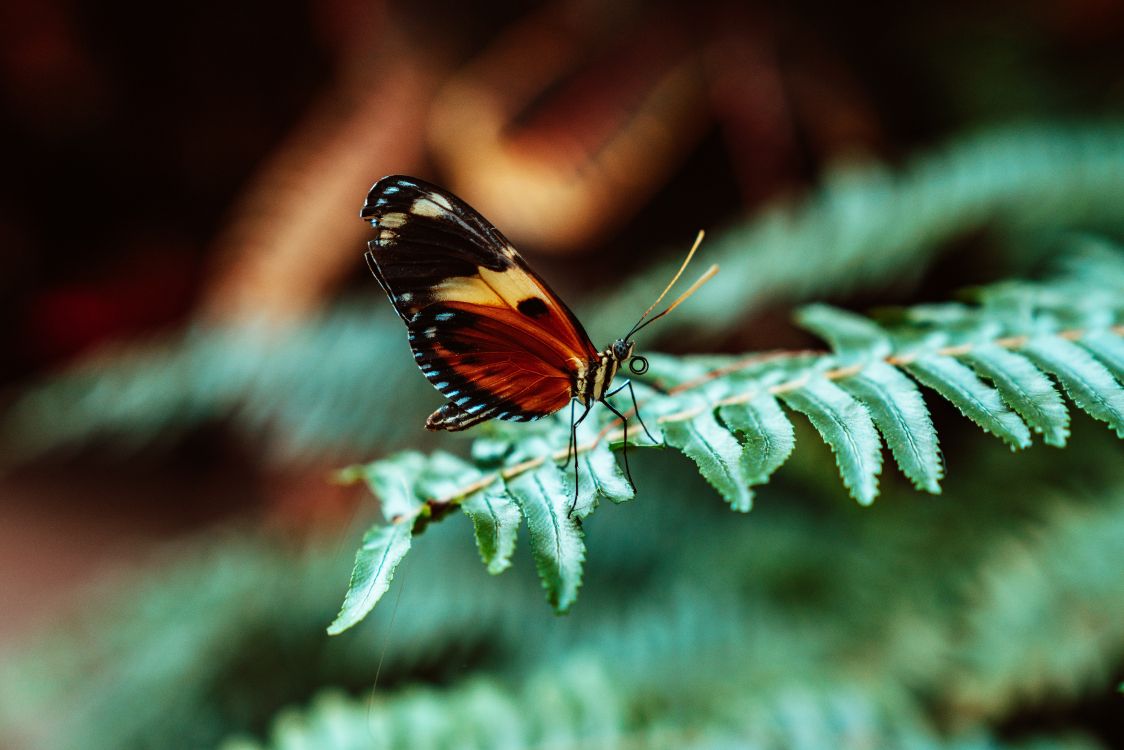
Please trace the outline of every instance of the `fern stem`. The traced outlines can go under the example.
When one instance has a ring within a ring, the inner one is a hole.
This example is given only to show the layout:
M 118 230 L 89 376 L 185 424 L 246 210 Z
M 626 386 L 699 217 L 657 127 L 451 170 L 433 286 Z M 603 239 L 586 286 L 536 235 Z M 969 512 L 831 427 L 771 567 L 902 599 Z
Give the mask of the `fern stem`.
M 394 523 L 412 522 L 419 515 L 432 512 L 434 508 L 458 503 L 474 493 L 486 488 L 498 479 L 508 480 L 540 466 L 548 459 L 558 461 L 566 459 L 569 451 L 561 449 L 551 454 L 537 457 L 484 476 L 443 497 L 428 500 L 414 513 L 394 518 Z M 661 424 L 692 419 L 705 411 L 725 406 L 746 403 L 765 393 L 776 395 L 800 389 L 810 381 L 811 374 L 804 374 L 796 378 L 764 388 L 757 388 L 692 408 L 659 417 L 656 421 Z M 915 361 L 922 356 L 940 356 L 955 357 L 967 355 L 983 344 L 1012 350 L 1024 347 L 1031 341 L 1031 336 L 1021 335 L 944 347 L 934 350 L 887 356 L 881 360 L 894 367 L 902 367 Z M 679 393 L 696 388 L 719 377 L 739 371 L 768 360 L 814 356 L 827 356 L 826 352 L 801 350 L 789 352 L 774 352 L 750 357 L 714 370 L 699 378 L 668 390 L 669 395 Z M 575 448 L 577 455 L 593 450 L 607 437 L 613 440 L 623 440 L 623 429 L 612 430 L 621 420 L 613 420 L 594 439 Z M 831 369 L 815 375 L 832 381 L 844 379 L 859 374 L 867 364 L 861 363 Z M 1069 329 L 1051 334 L 1072 341 L 1079 340 L 1091 332 L 1085 329 Z M 1096 331 L 1106 331 L 1124 337 L 1124 324 Z M 625 413 L 626 418 L 633 414 L 634 409 Z

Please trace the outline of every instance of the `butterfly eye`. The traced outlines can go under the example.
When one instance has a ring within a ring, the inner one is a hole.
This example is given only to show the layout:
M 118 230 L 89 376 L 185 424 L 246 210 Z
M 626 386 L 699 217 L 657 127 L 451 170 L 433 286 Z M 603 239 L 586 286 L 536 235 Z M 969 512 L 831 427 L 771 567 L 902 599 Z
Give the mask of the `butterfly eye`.
M 629 360 L 629 370 L 636 375 L 643 375 L 648 371 L 649 367 L 648 361 L 644 356 L 636 355 Z

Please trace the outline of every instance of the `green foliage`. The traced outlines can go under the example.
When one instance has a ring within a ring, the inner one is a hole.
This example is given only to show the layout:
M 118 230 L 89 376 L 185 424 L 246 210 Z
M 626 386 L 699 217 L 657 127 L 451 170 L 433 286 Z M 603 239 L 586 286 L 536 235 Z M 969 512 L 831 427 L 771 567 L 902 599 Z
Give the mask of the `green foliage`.
M 476 680 L 451 691 L 416 689 L 372 705 L 331 691 L 319 696 L 308 710 L 286 712 L 274 725 L 270 742 L 260 744 L 239 738 L 222 745 L 222 750 L 295 750 L 299 748 L 333 748 L 337 750 L 443 748 L 644 748 L 648 750 L 729 750 L 746 747 L 769 750 L 890 747 L 917 750 L 998 750 L 1022 748 L 1042 750 L 1092 750 L 1097 745 L 1079 738 L 1040 738 L 1031 743 L 1008 743 L 977 732 L 945 740 L 923 724 L 901 698 L 870 698 L 871 687 L 859 684 L 835 684 L 788 689 L 771 698 L 748 701 L 731 696 L 727 710 L 731 717 L 714 725 L 678 725 L 649 716 L 641 726 L 633 726 L 636 708 L 622 699 L 622 687 L 612 681 L 596 660 L 580 656 L 568 658 L 557 668 L 531 677 L 514 691 L 494 681 Z
M 749 477 L 744 473 L 741 459 L 743 448 L 734 435 L 729 432 L 718 422 L 712 409 L 704 409 L 690 418 L 671 421 L 664 428 L 664 437 L 667 445 L 679 449 L 696 463 L 701 473 L 714 488 L 730 503 L 732 510 L 747 512 L 752 508 L 752 496 Z
M 907 366 L 908 372 L 924 385 L 928 386 L 955 405 L 961 412 L 987 432 L 998 437 L 1015 449 L 1027 448 L 1031 443 L 1030 432 L 1016 414 L 1007 407 L 997 390 L 980 380 L 968 367 L 957 360 L 947 356 L 929 355 L 918 357 Z
M 507 569 L 511 564 L 511 558 L 515 549 L 516 539 L 521 517 L 519 507 L 506 492 L 486 490 L 476 493 L 463 503 L 462 507 L 473 523 L 477 545 L 482 559 L 490 573 L 497 574 Z
M 589 511 L 588 503 L 570 513 L 573 496 L 561 470 L 551 462 L 547 461 L 530 471 L 521 474 L 507 483 L 507 490 L 515 501 L 527 525 L 532 553 L 549 602 L 559 613 L 567 611 L 576 599 L 585 556 L 579 519 Z M 586 504 L 590 497 L 587 493 Z
M 965 590 L 975 603 L 964 624 L 966 639 L 953 657 L 958 665 L 948 700 L 961 715 L 971 712 L 988 716 L 1000 715 L 1018 702 L 1039 702 L 1058 694 L 1077 695 L 1086 689 L 1088 679 L 1108 684 L 1114 665 L 1103 656 L 1124 638 L 1124 623 L 1109 603 L 1124 599 L 1124 576 L 1120 575 L 1120 552 L 1124 539 L 1124 498 L 1116 497 L 1097 509 L 1058 503 L 1028 532 L 1001 540 L 983 561 Z M 1019 685 L 1015 693 L 995 689 L 998 684 Z
M 1033 719 L 1040 701 L 1064 712 L 1086 696 L 1113 696 L 1111 673 L 1124 661 L 1124 622 L 1110 615 L 1124 607 L 1117 561 L 1124 520 L 1124 483 L 1114 439 L 1085 420 L 1074 426 L 1079 451 L 1051 452 L 1033 467 L 995 442 L 974 435 L 939 501 L 886 484 L 892 501 L 864 514 L 799 493 L 791 482 L 773 482 L 748 523 L 732 523 L 720 503 L 698 503 L 703 481 L 652 451 L 636 455 L 644 508 L 606 508 L 591 520 L 586 604 L 558 620 L 536 601 L 533 565 L 520 565 L 490 582 L 463 527 L 452 522 L 431 527 L 417 542 L 426 552 L 412 556 L 395 613 L 379 607 L 368 620 L 335 639 L 322 636 L 338 602 L 329 582 L 346 574 L 346 540 L 323 540 L 304 551 L 265 538 L 220 536 L 182 551 L 123 590 L 102 590 L 69 624 L 0 659 L 0 738 L 45 750 L 212 747 L 233 734 L 226 748 L 521 747 L 553 742 L 582 747 L 950 748 L 1109 747 L 1039 725 L 1042 735 L 998 735 L 990 728 Z M 1096 493 L 1050 483 L 1057 476 L 1073 477 Z M 386 656 L 376 691 L 370 685 L 382 653 Z
M 878 493 L 877 479 L 882 467 L 881 434 L 903 474 L 919 489 L 939 493 L 942 468 L 936 432 L 919 390 L 905 373 L 944 398 L 979 426 L 1017 450 L 1031 445 L 1031 432 L 1018 414 L 1023 413 L 1048 444 L 1063 445 L 1069 429 L 1065 406 L 1046 373 L 1056 376 L 1076 404 L 1124 437 L 1124 389 L 1094 352 L 1073 342 L 1121 335 L 1124 316 L 1124 255 L 1110 249 L 1085 246 L 1051 282 L 1006 283 L 974 291 L 978 304 L 927 305 L 904 311 L 882 324 L 820 305 L 803 311 L 799 318 L 831 343 L 835 351 L 816 356 L 749 358 L 722 362 L 654 357 L 651 378 L 640 388 L 643 411 L 653 416 L 663 446 L 680 450 L 736 511 L 751 509 L 751 485 L 763 483 L 792 451 L 793 426 L 773 397 L 805 416 L 832 449 L 844 485 L 860 504 L 870 505 Z M 576 597 L 586 553 L 580 523 L 596 507 L 596 488 L 620 483 L 619 469 L 612 460 L 582 463 L 590 478 L 576 490 L 555 462 L 567 456 L 568 423 L 560 417 L 531 428 L 492 425 L 475 453 L 485 461 L 474 467 L 441 454 L 429 459 L 412 452 L 349 470 L 351 476 L 365 476 L 376 495 L 392 476 L 383 513 L 399 527 L 466 502 L 479 509 L 485 491 L 493 503 L 517 507 L 528 524 L 531 548 L 550 602 L 559 613 L 568 610 Z M 602 413 L 585 421 L 578 452 L 604 451 L 603 443 L 625 437 L 612 418 Z M 386 590 L 357 566 L 347 599 L 360 598 L 366 610 L 374 604 L 369 592 Z M 496 558 L 496 542 L 477 533 L 482 558 L 489 564 Z M 410 479 L 441 476 L 443 492 L 433 492 L 433 483 Z M 506 539 L 514 539 L 515 519 L 505 520 Z M 632 448 L 647 447 L 646 437 L 630 442 Z M 492 570 L 506 568 L 505 556 Z
M 573 513 L 572 465 L 561 468 L 568 427 L 561 420 L 479 428 L 468 458 L 414 451 L 347 470 L 342 479 L 366 482 L 378 496 L 387 525 L 302 547 L 242 530 L 193 542 L 122 586 L 104 588 L 62 624 L 0 656 L 0 745 L 50 750 L 200 747 L 259 748 L 587 746 L 611 748 L 1098 748 L 1116 739 L 1071 737 L 1065 730 L 1113 695 L 1124 658 L 1124 598 L 1118 564 L 1124 520 L 1119 443 L 1084 413 L 1121 430 L 1123 266 L 1118 251 L 1087 242 L 1050 282 L 1001 284 L 976 291 L 966 304 L 922 305 L 871 320 L 824 305 L 804 309 L 798 320 L 831 344 L 831 353 L 740 357 L 653 357 L 650 377 L 637 385 L 645 420 L 664 449 L 630 452 L 642 507 L 614 507 L 634 495 L 614 456 L 625 436 L 600 409 L 582 426 L 578 501 Z M 387 447 L 428 447 L 419 424 L 435 398 L 407 355 L 400 324 L 381 300 L 345 305 L 291 330 L 200 328 L 150 345 L 112 352 L 34 388 L 17 400 L 0 427 L 17 460 L 91 440 L 126 449 L 152 444 L 201 421 L 226 418 L 284 459 L 360 458 Z M 772 208 L 702 250 L 724 268 L 717 281 L 655 330 L 721 335 L 745 326 L 745 313 L 762 304 L 910 282 L 951 238 L 984 227 L 1008 236 L 1123 223 L 1124 145 L 1118 124 L 1086 129 L 994 131 L 923 155 L 894 174 L 881 167 L 843 167 L 796 209 Z M 604 303 L 590 330 L 620 332 L 667 277 L 656 267 Z M 324 636 L 350 569 L 354 586 L 336 630 L 365 615 L 409 545 L 418 550 L 398 567 L 394 600 L 334 638 Z M 1019 456 L 940 405 L 941 400 L 1006 434 L 1007 440 L 1079 448 Z M 822 495 L 833 458 L 847 487 L 861 502 L 885 494 L 873 513 Z M 1026 267 L 1036 255 L 1024 240 L 995 274 Z M 704 480 L 721 489 L 734 508 L 756 506 L 748 523 L 729 515 Z M 882 464 L 881 442 L 910 485 L 940 497 L 919 497 Z M 557 618 L 534 596 L 540 584 L 567 618 Z M 640 430 L 629 430 L 631 449 L 649 444 Z M 583 607 L 570 607 L 584 576 Z
M 881 361 L 870 361 L 859 373 L 840 382 L 841 387 L 852 394 L 858 402 L 866 406 L 902 472 L 918 489 L 935 494 L 939 493 L 943 469 L 936 432 L 921 394 L 914 382 L 893 367 Z
M 1085 125 L 1017 125 L 982 131 L 918 155 L 897 172 L 878 164 L 847 165 L 826 173 L 820 186 L 800 204 L 770 206 L 754 220 L 705 242 L 699 257 L 721 264 L 722 271 L 701 294 L 662 323 L 664 332 L 690 331 L 691 337 L 714 336 L 736 329 L 747 313 L 774 299 L 791 302 L 878 288 L 919 274 L 948 241 L 984 227 L 1022 237 L 1015 252 L 1026 257 L 1027 237 L 1073 228 L 1118 229 L 1124 224 L 1124 130 L 1119 122 Z M 679 259 L 675 257 L 623 285 L 596 313 L 591 330 L 623 331 L 677 267 Z
M 795 439 L 793 425 L 784 414 L 775 397 L 766 391 L 742 403 L 720 406 L 718 412 L 723 423 L 736 434 L 743 445 L 741 457 L 741 472 L 748 486 L 765 484 L 770 477 L 790 456 L 795 446 Z
M 1038 366 L 1056 377 L 1075 404 L 1094 418 L 1107 423 L 1115 430 L 1118 436 L 1124 438 L 1124 392 L 1106 367 L 1073 342 L 1060 338 L 1043 338 L 1032 342 L 1026 348 L 1026 352 Z
M 977 346 L 964 358 L 975 371 L 993 383 L 1005 402 L 1037 433 L 1042 435 L 1045 443 L 1057 447 L 1064 447 L 1069 435 L 1069 416 L 1065 404 L 1050 379 L 1022 355 L 994 345 Z
M 202 325 L 145 343 L 115 346 L 22 393 L 0 418 L 0 442 L 4 447 L 3 464 L 29 460 L 54 450 L 78 448 L 96 439 L 99 449 L 122 456 L 154 444 L 166 443 L 190 427 L 229 417 L 235 430 L 264 439 L 267 457 L 290 462 L 326 457 L 347 460 L 378 444 L 394 443 L 400 423 L 417 418 L 416 407 L 433 391 L 413 366 L 399 321 L 381 298 L 363 302 L 345 304 L 330 312 L 284 329 L 256 324 L 232 326 Z
M 395 570 L 410 549 L 412 537 L 412 524 L 402 523 L 381 527 L 373 527 L 367 532 L 357 553 L 350 587 L 340 613 L 328 629 L 329 634 L 338 634 L 353 626 L 366 616 L 389 587 Z
M 870 414 L 866 407 L 833 382 L 818 374 L 810 377 L 798 387 L 783 393 L 782 397 L 786 404 L 807 417 L 833 451 L 843 482 L 857 501 L 864 505 L 871 504 L 878 492 L 876 476 L 881 470 L 881 445 Z

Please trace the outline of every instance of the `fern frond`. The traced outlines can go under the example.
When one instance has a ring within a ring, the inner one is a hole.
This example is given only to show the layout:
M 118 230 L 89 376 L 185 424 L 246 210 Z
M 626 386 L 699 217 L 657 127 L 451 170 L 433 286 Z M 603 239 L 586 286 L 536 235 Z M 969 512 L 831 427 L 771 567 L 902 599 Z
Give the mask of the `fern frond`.
M 328 632 L 333 635 L 340 633 L 356 624 L 369 612 L 389 587 L 395 570 L 411 547 L 413 525 L 401 523 L 382 527 L 374 527 L 367 532 L 357 555 L 350 588 L 339 617 L 330 626 Z
M 1124 618 L 1113 615 L 1115 602 L 1124 601 L 1124 576 L 1120 575 L 1120 553 L 1124 538 L 1124 495 L 1103 497 L 1086 507 L 1060 502 L 1029 528 L 999 536 L 966 587 L 971 605 L 958 631 L 948 701 L 957 715 L 987 717 L 1001 716 L 1015 705 L 1073 696 L 1089 690 L 1092 685 L 1108 685 L 1118 662 L 1105 654 L 1124 655 Z
M 751 508 L 751 485 L 765 480 L 791 450 L 792 424 L 773 399 L 806 416 L 835 454 L 842 481 L 856 501 L 869 505 L 878 493 L 877 480 L 882 464 L 880 433 L 905 476 L 921 489 L 938 492 L 942 470 L 936 435 L 926 406 L 910 377 L 947 400 L 979 426 L 1017 450 L 1032 444 L 1031 431 L 1016 412 L 1024 412 L 1048 443 L 1062 444 L 1068 428 L 1064 407 L 1046 374 L 1055 375 L 1076 404 L 1124 437 L 1124 388 L 1080 341 L 1124 335 L 1124 299 L 1116 281 L 1124 275 L 1124 254 L 1091 252 L 1049 283 L 1006 283 L 975 291 L 978 305 L 929 305 L 899 313 L 898 321 L 882 324 L 821 306 L 805 311 L 801 318 L 833 344 L 834 352 L 814 355 L 750 357 L 721 364 L 653 356 L 651 378 L 639 388 L 642 408 L 652 416 L 663 447 L 678 449 L 698 465 L 700 473 L 737 511 Z M 537 565 L 551 604 L 561 613 L 574 602 L 585 555 L 580 523 L 595 507 L 594 487 L 619 481 L 619 471 L 609 463 L 584 464 L 593 481 L 578 487 L 574 514 L 568 512 L 574 493 L 571 477 L 556 465 L 567 456 L 568 424 L 558 417 L 526 428 L 497 425 L 478 444 L 493 466 L 469 466 L 410 453 L 348 471 L 351 477 L 391 474 L 397 478 L 383 515 L 392 523 L 406 526 L 465 502 L 478 506 L 481 493 L 508 494 L 527 521 Z M 583 422 L 578 450 L 581 455 L 624 440 L 616 421 L 603 415 Z M 445 475 L 447 494 L 434 495 L 412 477 L 442 474 L 436 460 L 451 466 Z M 355 622 L 350 597 L 340 617 Z M 361 575 L 351 585 L 374 590 Z M 486 561 L 494 556 L 490 546 L 480 550 Z M 379 495 L 380 482 L 369 480 L 370 487 Z M 366 609 L 375 603 L 368 597 L 360 597 Z M 645 439 L 630 445 L 645 448 Z
M 76 448 L 97 437 L 100 446 L 123 455 L 170 438 L 200 424 L 229 417 L 235 429 L 266 441 L 267 456 L 292 462 L 326 456 L 349 460 L 379 445 L 394 444 L 401 422 L 417 415 L 432 390 L 405 356 L 401 323 L 379 299 L 359 304 L 345 304 L 330 313 L 284 329 L 261 325 L 201 326 L 143 343 L 113 347 L 24 392 L 0 416 L 0 437 L 4 463 L 31 460 L 50 451 Z M 371 383 L 377 371 L 378 388 Z
M 780 686 L 775 693 L 747 698 L 731 692 L 720 705 L 710 705 L 705 713 L 688 717 L 677 711 L 654 713 L 641 701 L 653 699 L 673 707 L 683 697 L 670 685 L 652 685 L 648 691 L 631 693 L 609 675 L 601 662 L 581 654 L 512 688 L 496 680 L 476 679 L 449 691 L 416 688 L 373 703 L 330 691 L 318 696 L 310 707 L 285 711 L 274 723 L 269 741 L 261 744 L 248 739 L 230 739 L 220 750 L 287 750 L 291 748 L 323 748 L 332 750 L 409 749 L 453 750 L 466 747 L 495 748 L 602 748 L 606 750 L 718 750 L 744 747 L 779 750 L 797 747 L 859 750 L 876 746 L 926 750 L 1095 750 L 1099 746 L 1088 739 L 1044 736 L 1012 745 L 977 731 L 946 739 L 930 726 L 905 696 L 855 683 Z

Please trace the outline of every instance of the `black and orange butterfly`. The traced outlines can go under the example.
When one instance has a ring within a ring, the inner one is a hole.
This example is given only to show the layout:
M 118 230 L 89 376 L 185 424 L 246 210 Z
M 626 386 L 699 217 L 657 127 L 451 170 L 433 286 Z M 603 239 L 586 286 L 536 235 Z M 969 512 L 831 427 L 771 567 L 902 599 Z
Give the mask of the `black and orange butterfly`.
M 606 399 L 627 387 L 636 403 L 630 380 L 610 391 L 613 378 L 625 361 L 635 375 L 647 370 L 647 360 L 633 353 L 632 335 L 672 310 L 718 271 L 715 265 L 669 307 L 650 319 L 644 320 L 678 280 L 702 238 L 702 233 L 668 287 L 625 336 L 599 352 L 574 314 L 522 258 L 507 239 L 481 215 L 450 192 L 409 176 L 391 175 L 379 180 L 369 191 L 361 215 L 377 232 L 366 254 L 367 263 L 407 327 L 414 358 L 424 375 L 449 401 L 427 418 L 426 429 L 459 431 L 490 419 L 533 421 L 571 405 L 571 451 L 576 449 L 576 429 L 595 403 L 601 402 L 624 423 L 624 441 L 627 446 L 627 419 Z M 576 420 L 574 404 L 585 407 Z

